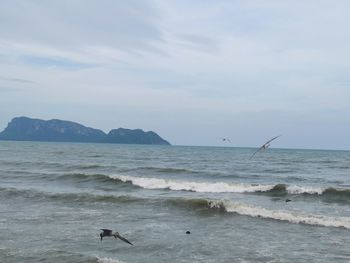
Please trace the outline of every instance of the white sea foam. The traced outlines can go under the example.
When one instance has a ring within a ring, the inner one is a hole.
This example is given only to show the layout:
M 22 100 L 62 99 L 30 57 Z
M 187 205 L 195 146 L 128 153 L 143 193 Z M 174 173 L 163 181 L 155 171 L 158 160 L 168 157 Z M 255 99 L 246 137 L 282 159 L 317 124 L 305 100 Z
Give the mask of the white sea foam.
M 260 207 L 227 200 L 212 200 L 208 202 L 211 208 L 224 208 L 228 212 L 233 212 L 242 215 L 272 219 L 291 222 L 292 223 L 297 223 L 330 227 L 342 227 L 350 229 L 350 217 L 334 217 L 321 215 L 309 214 L 293 211 L 272 210 Z
M 299 186 L 296 185 L 292 186 L 288 186 L 287 188 L 287 192 L 290 194 L 305 194 L 303 193 L 310 194 L 316 194 L 321 195 L 324 191 L 326 189 L 319 187 L 315 187 L 303 186 Z
M 181 190 L 199 192 L 221 193 L 230 192 L 238 193 L 251 192 L 263 192 L 268 191 L 273 189 L 274 185 L 248 184 L 233 183 L 219 182 L 204 182 L 182 181 L 154 178 L 136 177 L 119 175 L 115 175 L 110 178 L 112 178 L 120 180 L 124 182 L 130 182 L 134 185 L 144 188 L 149 189 L 160 189 Z
M 105 257 L 103 258 L 97 257 L 97 263 L 124 263 L 124 262 L 119 260 Z
M 261 192 L 267 192 L 273 190 L 276 185 L 270 184 L 246 184 L 238 183 L 216 182 L 200 182 L 188 181 L 172 180 L 156 178 L 140 177 L 129 176 L 119 175 L 112 175 L 111 178 L 120 180 L 124 182 L 130 182 L 134 185 L 147 189 L 163 189 L 178 190 L 199 192 L 218 193 L 225 193 L 229 192 L 236 193 Z M 287 186 L 286 191 L 290 194 L 316 194 L 320 195 L 326 190 L 318 187 L 301 186 Z

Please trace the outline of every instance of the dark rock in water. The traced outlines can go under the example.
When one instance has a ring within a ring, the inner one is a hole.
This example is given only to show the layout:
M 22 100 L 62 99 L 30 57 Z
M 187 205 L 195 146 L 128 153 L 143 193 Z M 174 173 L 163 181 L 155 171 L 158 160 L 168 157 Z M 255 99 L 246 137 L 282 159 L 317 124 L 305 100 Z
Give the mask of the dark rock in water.
M 293 200 L 287 199 L 286 198 L 285 202 L 289 202 Z
M 18 117 L 13 119 L 4 130 L 0 134 L 0 140 L 29 141 L 41 141 L 64 142 L 82 142 L 105 143 L 117 143 L 140 144 L 156 144 L 169 145 L 171 144 L 160 137 L 160 136 L 153 132 L 145 132 L 140 129 L 132 130 L 120 128 L 121 129 L 112 130 L 108 135 L 101 130 L 88 127 L 82 125 L 74 122 L 55 119 L 46 121 L 38 119 L 34 119 L 26 117 Z
M 186 234 L 191 234 L 191 232 L 190 231 L 186 231 Z

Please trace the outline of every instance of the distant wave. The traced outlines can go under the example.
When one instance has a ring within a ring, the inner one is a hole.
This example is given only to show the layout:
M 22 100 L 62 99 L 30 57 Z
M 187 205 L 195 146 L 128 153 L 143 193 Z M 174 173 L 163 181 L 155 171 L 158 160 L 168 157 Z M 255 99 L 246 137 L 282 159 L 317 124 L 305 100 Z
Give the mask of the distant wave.
M 235 174 L 219 171 L 211 171 L 205 170 L 207 171 L 184 168 L 168 167 L 146 166 L 138 166 L 140 167 L 129 168 L 119 171 L 122 173 L 132 172 L 137 171 L 139 175 L 145 172 L 149 174 L 161 174 L 182 175 L 196 175 L 200 174 L 202 176 L 207 176 L 209 177 L 214 176 L 217 178 L 223 177 L 238 178 L 245 178 L 243 175 Z M 257 175 L 250 175 L 250 177 L 260 177 Z
M 89 263 L 125 263 L 125 262 L 120 260 L 107 257 L 92 256 L 91 259 L 90 259 L 86 261 L 82 261 L 80 262 Z
M 94 158 L 98 158 L 103 157 L 103 155 L 95 154 L 93 155 L 87 155 L 86 157 Z
M 85 170 L 92 169 L 102 168 L 106 167 L 101 165 L 95 164 L 82 164 L 80 165 L 73 165 L 66 168 L 71 169 L 80 169 Z
M 125 182 L 133 183 L 133 185 L 147 189 L 167 189 L 172 190 L 200 192 L 217 193 L 225 193 L 229 192 L 236 193 L 264 193 L 278 195 L 285 195 L 289 194 L 294 195 L 298 195 L 302 194 L 307 195 L 315 195 L 331 197 L 346 197 L 350 198 L 350 189 L 323 188 L 319 187 L 303 186 L 280 184 L 248 184 L 238 183 L 216 182 L 199 182 L 175 180 L 157 178 L 139 177 L 119 175 L 110 175 L 111 178 Z
M 200 171 L 182 168 L 164 167 L 146 166 L 140 166 L 142 167 L 137 167 L 126 170 L 129 171 L 147 170 L 152 171 L 160 173 L 181 173 L 194 174 L 198 174 L 202 172 Z
M 117 259 L 108 258 L 106 257 L 100 258 L 102 257 L 96 257 L 96 263 L 124 263 L 124 262 Z
M 302 186 L 295 186 L 297 185 L 290 186 L 283 184 L 276 184 L 272 189 L 267 192 L 268 194 L 279 195 L 285 195 L 289 194 L 293 195 L 316 196 L 324 199 L 330 201 L 337 201 L 350 202 L 350 189 L 345 189 L 331 187 L 325 188 L 320 187 Z
M 111 176 L 105 174 L 99 173 L 87 173 L 79 172 L 77 173 L 67 173 L 60 175 L 55 178 L 53 178 L 54 180 L 67 181 L 71 181 L 79 183 L 80 182 L 85 182 L 89 181 L 96 182 L 112 182 L 117 183 L 122 181 L 118 180 L 117 181 Z
M 17 197 L 22 197 L 28 199 L 57 201 L 64 202 L 75 202 L 90 203 L 97 202 L 128 203 L 141 201 L 145 200 L 137 198 L 123 195 L 119 196 L 115 195 L 102 195 L 87 193 L 54 193 L 34 190 L 28 189 L 4 188 L 0 188 L 0 197 L 12 198 Z

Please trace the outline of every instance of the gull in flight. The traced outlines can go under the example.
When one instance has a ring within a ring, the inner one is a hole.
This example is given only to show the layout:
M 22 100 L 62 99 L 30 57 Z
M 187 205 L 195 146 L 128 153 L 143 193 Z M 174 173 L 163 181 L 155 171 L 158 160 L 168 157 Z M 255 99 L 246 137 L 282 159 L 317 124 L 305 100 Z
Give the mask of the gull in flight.
M 118 232 L 113 232 L 112 230 L 108 229 L 101 229 L 103 232 L 100 233 L 100 237 L 102 242 L 103 237 L 113 237 L 113 235 L 116 239 L 117 237 L 123 241 L 131 245 L 133 245 L 132 243 L 125 238 L 121 236 L 120 236 Z
M 220 139 L 224 142 L 227 142 L 231 143 L 231 140 L 229 138 L 221 137 L 223 138 L 218 138 Z
M 269 140 L 258 149 L 256 150 L 250 158 L 250 159 L 254 157 L 255 154 L 261 150 L 266 149 L 269 147 L 271 142 L 281 136 L 282 135 L 279 135 Z

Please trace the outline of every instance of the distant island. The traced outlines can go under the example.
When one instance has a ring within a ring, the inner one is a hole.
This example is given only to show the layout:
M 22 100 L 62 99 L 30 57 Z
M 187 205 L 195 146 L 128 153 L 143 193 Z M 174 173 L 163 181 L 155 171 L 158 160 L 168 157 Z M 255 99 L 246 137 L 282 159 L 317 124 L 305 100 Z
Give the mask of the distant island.
M 140 129 L 127 129 L 123 128 L 113 129 L 107 134 L 101 130 L 87 127 L 75 122 L 54 119 L 46 121 L 44 120 L 25 117 L 17 117 L 12 119 L 8 125 L 0 134 L 0 140 L 27 141 L 65 142 L 80 142 L 103 143 L 137 144 L 168 145 L 171 143 L 161 138 L 157 133 L 151 131 L 146 132 Z

